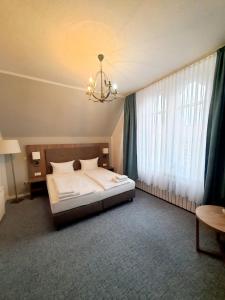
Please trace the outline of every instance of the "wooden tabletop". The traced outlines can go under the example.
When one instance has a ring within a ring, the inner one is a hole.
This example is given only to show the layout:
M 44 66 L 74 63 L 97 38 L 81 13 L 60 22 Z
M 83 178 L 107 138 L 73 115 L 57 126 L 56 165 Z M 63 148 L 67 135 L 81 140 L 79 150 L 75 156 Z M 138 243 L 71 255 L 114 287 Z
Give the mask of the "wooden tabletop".
M 37 177 L 28 179 L 27 183 L 28 182 L 29 183 L 33 183 L 37 182 L 46 181 L 46 177 L 43 177 L 39 176 Z
M 208 205 L 204 205 L 196 208 L 196 217 L 201 221 L 210 227 L 220 232 L 221 232 L 225 233 L 225 215 L 222 211 L 223 208 L 220 206 Z

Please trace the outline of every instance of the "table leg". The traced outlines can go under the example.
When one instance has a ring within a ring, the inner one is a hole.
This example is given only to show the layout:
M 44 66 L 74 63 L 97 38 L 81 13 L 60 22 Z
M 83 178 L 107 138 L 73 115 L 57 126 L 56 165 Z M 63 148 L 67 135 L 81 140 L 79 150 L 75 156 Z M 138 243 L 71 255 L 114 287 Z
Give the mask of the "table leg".
M 199 252 L 212 256 L 212 257 L 221 259 L 222 257 L 221 253 L 211 252 L 210 252 L 206 250 L 200 249 L 200 243 L 199 230 L 199 226 L 200 228 L 199 223 L 200 223 L 198 218 L 196 216 L 196 251 Z M 220 240 L 220 236 L 218 233 L 217 238 L 218 241 L 220 246 L 221 246 Z M 225 259 L 225 255 L 223 258 Z M 221 252 L 223 253 L 222 250 Z
M 219 245 L 222 258 L 225 263 L 225 241 L 223 240 L 221 240 L 221 236 L 220 233 L 217 233 L 217 240 Z
M 33 194 L 32 183 L 30 183 L 30 200 L 33 200 Z
M 218 232 L 216 232 L 216 238 L 219 243 L 220 241 L 220 233 Z
M 197 217 L 196 218 L 196 251 L 200 252 L 199 251 L 200 249 L 199 246 L 199 221 Z

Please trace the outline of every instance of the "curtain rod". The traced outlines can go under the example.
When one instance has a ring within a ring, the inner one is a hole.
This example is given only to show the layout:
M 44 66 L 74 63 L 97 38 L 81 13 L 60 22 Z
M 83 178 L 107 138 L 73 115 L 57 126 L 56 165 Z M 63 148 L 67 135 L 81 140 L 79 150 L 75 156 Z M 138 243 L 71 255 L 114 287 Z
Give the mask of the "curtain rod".
M 136 93 L 158 82 L 178 72 L 195 63 L 196 63 L 201 60 L 209 56 L 214 54 L 216 51 L 225 46 L 225 44 L 221 45 L 223 46 L 218 47 L 212 51 L 211 51 L 206 54 L 205 54 L 197 59 L 196 59 L 191 62 L 186 64 L 179 68 L 178 68 L 171 72 L 153 81 L 147 85 L 138 89 L 139 90 L 135 90 L 126 95 L 127 96 L 133 93 Z

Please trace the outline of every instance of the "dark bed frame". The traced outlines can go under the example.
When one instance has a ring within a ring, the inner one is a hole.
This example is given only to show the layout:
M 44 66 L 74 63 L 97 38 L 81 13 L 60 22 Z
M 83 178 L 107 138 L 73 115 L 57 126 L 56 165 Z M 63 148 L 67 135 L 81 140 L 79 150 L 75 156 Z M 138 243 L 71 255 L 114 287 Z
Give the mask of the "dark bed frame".
M 135 190 L 133 189 L 128 191 L 96 202 L 78 207 L 65 211 L 53 214 L 51 212 L 53 220 L 56 229 L 59 229 L 77 221 L 81 220 L 89 216 L 96 215 L 122 203 L 127 202 L 131 202 L 135 196 Z
M 55 227 L 59 229 L 65 226 L 92 215 L 95 215 L 107 210 L 119 204 L 132 201 L 135 196 L 135 189 L 133 189 L 96 202 L 78 207 L 72 209 L 57 213 L 51 213 Z M 69 148 L 62 147 L 64 148 L 57 147 L 59 148 L 45 149 L 46 170 L 46 174 L 52 173 L 50 162 L 63 162 L 67 161 L 76 160 L 74 166 L 74 170 L 80 169 L 79 159 L 88 159 L 95 158 L 97 155 L 99 158 L 99 166 L 102 166 L 102 162 L 104 158 L 102 155 L 102 148 L 97 144 L 87 145 L 83 144 L 79 147 Z M 50 205 L 50 199 L 49 202 Z

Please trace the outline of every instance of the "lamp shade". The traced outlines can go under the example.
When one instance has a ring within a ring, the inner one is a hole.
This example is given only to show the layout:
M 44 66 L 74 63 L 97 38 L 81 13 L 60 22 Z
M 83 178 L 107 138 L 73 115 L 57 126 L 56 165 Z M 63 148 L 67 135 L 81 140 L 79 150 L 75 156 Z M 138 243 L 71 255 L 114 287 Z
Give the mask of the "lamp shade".
M 0 154 L 10 154 L 19 153 L 21 152 L 20 145 L 19 146 L 18 140 L 0 140 Z
M 102 151 L 103 154 L 109 154 L 109 148 L 103 148 Z

